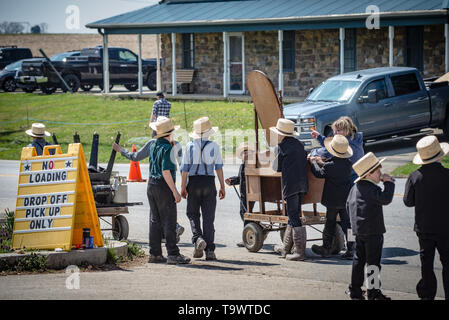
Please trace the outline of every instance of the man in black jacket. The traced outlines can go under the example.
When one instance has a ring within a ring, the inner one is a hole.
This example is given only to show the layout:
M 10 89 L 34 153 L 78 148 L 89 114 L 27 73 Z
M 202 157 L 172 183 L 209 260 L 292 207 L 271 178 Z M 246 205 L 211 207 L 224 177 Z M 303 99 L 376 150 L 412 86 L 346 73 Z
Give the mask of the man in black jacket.
M 300 216 L 302 199 L 308 190 L 308 184 L 306 168 L 307 160 L 307 156 L 302 143 L 294 137 L 299 135 L 294 130 L 295 123 L 290 120 L 282 118 L 278 120 L 276 127 L 270 127 L 270 139 L 277 138 L 278 144 L 276 148 L 274 161 L 272 166 L 275 171 L 282 173 L 282 178 L 283 198 L 286 202 L 286 206 L 288 218 L 288 223 L 284 238 L 284 244 L 288 236 L 292 237 L 295 248 L 294 252 L 285 256 L 286 260 L 302 261 L 306 259 L 305 253 L 307 236 L 305 227 L 301 223 Z
M 373 153 L 369 152 L 352 166 L 359 177 L 355 181 L 355 185 L 351 188 L 346 205 L 350 217 L 353 234 L 356 236 L 355 247 L 355 252 L 353 260 L 351 282 L 349 288 L 349 292 L 351 299 L 364 300 L 361 288 L 363 284 L 365 272 L 365 264 L 368 265 L 368 273 L 372 270 L 375 274 L 367 274 L 368 279 L 374 279 L 374 286 L 369 280 L 368 293 L 368 300 L 391 300 L 381 293 L 379 280 L 383 242 L 383 235 L 386 231 L 384 222 L 382 205 L 388 205 L 392 201 L 395 187 L 394 181 L 389 175 L 380 173 L 381 164 L 386 158 L 379 161 Z M 377 185 L 381 180 L 384 184 L 384 191 Z
M 320 157 L 310 157 L 311 166 L 311 170 L 315 177 L 325 179 L 321 203 L 327 208 L 326 215 L 326 221 L 323 233 L 323 246 L 312 245 L 312 251 L 317 254 L 327 258 L 331 253 L 332 242 L 336 233 L 337 215 L 346 216 L 346 200 L 348 196 L 351 185 L 351 179 L 352 165 L 349 158 L 354 154 L 346 138 L 342 135 L 335 135 L 333 138 L 329 137 L 324 140 L 325 149 L 333 156 L 323 163 Z M 342 223 L 343 231 L 346 235 L 349 225 Z
M 449 152 L 449 143 L 439 143 L 435 136 L 427 136 L 418 141 L 417 146 L 418 153 L 413 160 L 414 164 L 422 165 L 419 169 L 411 173 L 407 180 L 403 200 L 405 205 L 409 207 L 415 207 L 415 221 L 414 230 L 419 238 L 421 266 L 421 278 L 416 287 L 417 293 L 420 298 L 426 300 L 434 300 L 437 289 L 437 281 L 434 271 L 434 263 L 435 249 L 438 249 L 443 268 L 443 284 L 446 300 L 449 299 L 449 181 L 449 169 L 442 167 L 441 158 Z

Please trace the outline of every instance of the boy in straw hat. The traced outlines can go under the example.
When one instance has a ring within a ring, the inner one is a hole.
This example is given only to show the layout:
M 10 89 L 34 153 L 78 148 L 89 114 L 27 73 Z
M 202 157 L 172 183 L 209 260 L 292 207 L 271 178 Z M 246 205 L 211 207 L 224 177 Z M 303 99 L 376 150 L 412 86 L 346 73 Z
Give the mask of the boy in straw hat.
M 353 155 L 353 151 L 348 141 L 345 136 L 337 134 L 333 137 L 325 138 L 324 143 L 325 147 L 332 157 L 324 162 L 318 157 L 311 157 L 310 159 L 312 172 L 316 177 L 325 179 L 321 203 L 327 208 L 325 226 L 323 232 L 323 246 L 313 245 L 311 250 L 316 254 L 326 257 L 330 255 L 332 244 L 336 231 L 337 219 L 337 215 L 341 216 L 347 216 L 346 207 L 346 202 L 351 186 L 351 177 L 352 165 L 349 159 Z M 347 223 L 342 223 L 343 232 L 346 234 L 349 226 Z
M 242 142 L 235 152 L 238 158 L 242 159 L 242 162 L 239 168 L 238 176 L 233 176 L 226 179 L 225 182 L 228 186 L 235 185 L 240 185 L 240 215 L 243 222 L 244 220 L 244 215 L 247 211 L 246 181 L 245 172 L 245 162 L 249 160 L 250 156 L 254 154 L 255 150 L 255 147 L 247 142 Z M 242 241 L 238 243 L 237 242 L 237 246 L 244 247 L 244 243 Z M 255 202 L 250 202 L 250 211 Z
M 43 150 L 45 146 L 52 145 L 45 140 L 45 136 L 46 137 L 50 136 L 50 133 L 45 130 L 46 128 L 44 124 L 40 123 L 33 123 L 31 129 L 26 130 L 26 134 L 34 139 L 32 143 L 27 146 L 30 147 L 34 147 L 38 156 L 42 155 L 43 154 Z M 49 150 L 50 154 L 54 154 L 54 150 Z
M 149 235 L 150 251 L 149 263 L 159 263 L 166 262 L 169 264 L 180 264 L 189 263 L 190 259 L 180 254 L 177 244 L 177 212 L 176 203 L 181 202 L 181 197 L 175 186 L 176 168 L 175 151 L 171 144 L 173 132 L 179 128 L 179 126 L 174 126 L 170 119 L 161 116 L 154 122 L 150 122 L 149 126 L 156 132 L 155 138 L 151 140 L 141 149 L 135 153 L 128 152 L 115 143 L 113 145 L 113 149 L 120 153 L 125 157 L 133 161 L 139 161 L 149 156 L 150 165 L 149 170 L 150 170 L 147 190 L 147 195 L 150 206 L 150 231 Z M 163 235 L 165 235 L 168 258 L 163 258 L 161 244 Z
M 222 199 L 225 197 L 225 186 L 222 169 L 223 165 L 220 148 L 216 142 L 208 140 L 210 136 L 216 132 L 216 128 L 212 128 L 208 117 L 203 117 L 193 122 L 193 131 L 189 134 L 194 140 L 187 144 L 181 165 L 182 176 L 181 191 L 182 198 L 187 198 L 187 217 L 189 218 L 193 234 L 192 241 L 194 245 L 193 258 L 201 258 L 206 250 L 206 260 L 216 260 L 214 238 L 215 231 L 214 226 L 217 190 L 216 191 L 214 169 L 216 172 L 220 183 L 219 198 Z M 200 218 L 202 214 L 203 228 L 201 228 Z
M 352 166 L 359 177 L 355 181 L 355 185 L 351 188 L 346 205 L 350 217 L 353 233 L 355 236 L 355 251 L 353 260 L 351 282 L 349 289 L 349 294 L 351 299 L 364 300 L 361 288 L 363 284 L 366 264 L 371 268 L 375 268 L 380 276 L 382 250 L 383 244 L 383 234 L 386 232 L 384 222 L 382 205 L 388 205 L 392 201 L 395 187 L 393 179 L 389 175 L 381 173 L 381 164 L 386 158 L 380 160 L 371 152 L 369 152 Z M 390 300 L 390 298 L 383 295 L 380 289 L 380 280 L 374 286 L 368 288 L 368 300 Z M 377 185 L 381 180 L 384 185 L 384 191 Z
M 449 169 L 442 167 L 441 158 L 449 153 L 449 143 L 439 143 L 434 135 L 421 138 L 416 145 L 418 152 L 412 162 L 421 166 L 419 169 L 411 173 L 407 180 L 403 200 L 405 205 L 409 207 L 415 207 L 415 221 L 414 230 L 419 238 L 421 266 L 421 278 L 416 287 L 418 296 L 422 299 L 433 300 L 437 291 L 437 281 L 434 271 L 434 262 L 435 248 L 439 253 L 443 268 L 443 284 L 446 300 L 449 299 L 449 181 Z
M 305 253 L 307 236 L 306 232 L 306 228 L 302 225 L 299 214 L 301 211 L 301 205 L 304 194 L 308 192 L 308 184 L 306 168 L 307 160 L 307 156 L 302 143 L 297 139 L 298 133 L 294 131 L 294 124 L 291 120 L 279 118 L 276 127 L 270 127 L 270 139 L 277 138 L 278 144 L 275 151 L 275 158 L 273 162 L 273 170 L 282 173 L 283 198 L 286 202 L 286 206 L 288 217 L 288 224 L 284 236 L 284 250 L 287 254 L 290 251 L 293 244 L 295 249 L 293 253 L 284 256 L 288 260 L 302 261 L 306 259 Z

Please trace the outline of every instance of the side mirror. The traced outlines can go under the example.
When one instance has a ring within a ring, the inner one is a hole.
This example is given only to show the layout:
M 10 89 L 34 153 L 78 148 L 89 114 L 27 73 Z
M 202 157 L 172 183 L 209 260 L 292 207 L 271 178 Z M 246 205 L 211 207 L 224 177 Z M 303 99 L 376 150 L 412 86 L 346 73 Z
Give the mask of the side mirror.
M 310 88 L 309 89 L 309 94 L 311 94 L 314 90 L 314 88 L 312 87 Z
M 376 89 L 372 89 L 368 91 L 368 103 L 370 103 L 374 104 L 378 102 L 377 90 Z

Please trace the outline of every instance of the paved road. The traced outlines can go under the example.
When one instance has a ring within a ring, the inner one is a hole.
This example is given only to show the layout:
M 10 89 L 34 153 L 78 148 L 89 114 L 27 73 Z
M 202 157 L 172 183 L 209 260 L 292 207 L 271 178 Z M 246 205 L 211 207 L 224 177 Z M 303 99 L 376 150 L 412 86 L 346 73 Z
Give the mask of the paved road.
M 81 274 L 81 290 L 78 294 L 64 288 L 66 274 L 27 275 L 0 277 L 0 299 L 14 298 L 54 298 L 58 299 L 87 298 L 100 299 L 104 297 L 122 299 L 134 298 L 163 299 L 346 299 L 344 292 L 350 279 L 351 263 L 334 257 L 326 259 L 315 257 L 310 249 L 312 242 L 307 243 L 307 253 L 312 258 L 305 262 L 296 262 L 286 261 L 273 254 L 273 246 L 280 242 L 279 232 L 270 233 L 259 253 L 251 253 L 243 248 L 237 248 L 235 244 L 241 239 L 242 223 L 238 214 L 239 201 L 233 189 L 228 186 L 226 199 L 218 202 L 215 225 L 218 262 L 209 263 L 203 260 L 195 260 L 191 265 L 183 267 L 173 267 L 162 265 L 148 265 L 127 270 L 106 272 L 85 273 Z M 413 210 L 405 207 L 402 202 L 405 179 L 398 179 L 393 203 L 384 209 L 386 231 L 382 262 L 382 286 L 394 299 L 416 299 L 415 287 L 420 275 L 420 267 L 417 238 L 413 231 Z M 130 208 L 130 213 L 127 217 L 130 227 L 129 239 L 140 243 L 147 248 L 148 238 L 148 206 L 145 183 L 129 183 L 129 201 L 143 201 L 145 205 Z M 15 207 L 18 161 L 0 161 L 0 209 Z M 371 147 L 378 156 L 387 156 L 385 168 L 394 167 L 397 156 L 410 161 L 413 154 L 410 146 L 403 142 L 396 142 L 396 149 L 410 148 L 410 153 L 400 154 L 387 147 L 367 146 L 368 151 Z M 186 229 L 179 245 L 182 253 L 191 256 L 192 252 L 191 233 L 185 213 L 186 200 L 178 205 L 178 220 Z M 235 175 L 239 169 L 237 165 L 225 166 L 225 176 Z M 125 164 L 118 164 L 113 168 L 127 177 L 129 166 Z M 437 254 L 435 264 L 438 281 L 441 285 L 441 264 Z M 319 233 L 308 227 L 309 238 L 319 237 Z M 145 179 L 148 175 L 148 165 L 140 164 Z M 445 296 L 440 285 L 437 294 L 439 298 Z M 319 204 L 318 209 L 324 212 L 324 208 Z

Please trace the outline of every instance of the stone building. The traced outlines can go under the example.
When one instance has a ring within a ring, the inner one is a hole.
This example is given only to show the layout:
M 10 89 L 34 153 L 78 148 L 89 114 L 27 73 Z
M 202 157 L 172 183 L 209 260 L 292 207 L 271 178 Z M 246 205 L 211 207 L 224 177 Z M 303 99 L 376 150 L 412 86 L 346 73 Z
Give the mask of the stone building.
M 350 2 L 341 0 L 321 0 L 316 2 L 292 0 L 273 1 L 269 0 L 164 0 L 158 4 L 140 10 L 88 24 L 87 27 L 101 29 L 106 37 L 110 34 L 160 34 L 161 57 L 163 61 L 160 71 L 160 88 L 175 95 L 181 90 L 177 86 L 173 91 L 177 70 L 195 69 L 192 84 L 194 93 L 227 96 L 234 94 L 246 94 L 245 77 L 253 70 L 262 70 L 268 75 L 276 88 L 283 91 L 284 96 L 306 97 L 311 87 L 315 87 L 328 77 L 344 72 L 383 66 L 410 66 L 418 68 L 425 77 L 434 77 L 449 71 L 448 11 L 443 2 L 434 0 L 384 1 L 363 0 Z

